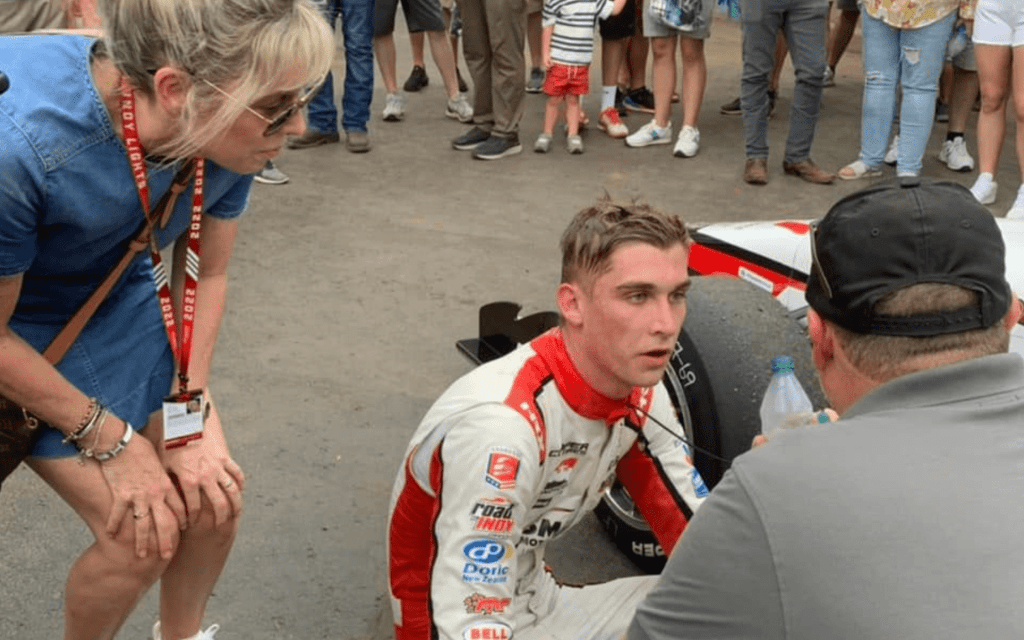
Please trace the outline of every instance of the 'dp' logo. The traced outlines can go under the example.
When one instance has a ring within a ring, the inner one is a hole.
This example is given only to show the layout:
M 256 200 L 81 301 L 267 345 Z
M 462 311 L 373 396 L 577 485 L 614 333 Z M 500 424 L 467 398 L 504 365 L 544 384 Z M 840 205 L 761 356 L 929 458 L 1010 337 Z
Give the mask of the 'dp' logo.
M 514 488 L 520 462 L 519 458 L 513 454 L 492 451 L 489 455 L 485 477 L 485 481 L 500 490 L 509 490 Z
M 466 558 L 472 561 L 482 564 L 492 564 L 501 560 L 505 555 L 506 549 L 505 545 L 497 541 L 489 539 L 477 539 L 466 544 L 463 548 L 463 552 Z

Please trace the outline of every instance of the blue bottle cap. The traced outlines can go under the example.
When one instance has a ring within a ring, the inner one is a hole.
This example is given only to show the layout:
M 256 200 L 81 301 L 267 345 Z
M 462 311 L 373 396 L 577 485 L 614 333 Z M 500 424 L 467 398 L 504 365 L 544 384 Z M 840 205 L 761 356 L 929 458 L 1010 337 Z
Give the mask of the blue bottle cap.
M 791 372 L 795 370 L 795 366 L 793 358 L 787 355 L 784 355 L 773 358 L 771 365 L 773 374 L 777 374 L 786 371 Z

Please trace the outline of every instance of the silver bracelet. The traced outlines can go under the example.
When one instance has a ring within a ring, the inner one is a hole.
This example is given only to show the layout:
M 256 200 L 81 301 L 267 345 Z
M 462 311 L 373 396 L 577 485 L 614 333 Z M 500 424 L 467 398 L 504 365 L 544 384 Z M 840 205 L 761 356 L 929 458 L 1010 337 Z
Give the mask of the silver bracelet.
M 125 425 L 125 431 L 121 439 L 109 451 L 95 451 L 91 449 L 80 450 L 80 453 L 83 458 L 93 458 L 99 462 L 109 461 L 121 453 L 126 447 L 134 434 L 134 430 L 128 421 L 124 421 Z
M 87 420 L 74 431 L 66 435 L 61 444 L 77 443 L 81 440 L 101 423 L 110 412 L 94 398 L 91 398 L 92 403 L 92 408 Z

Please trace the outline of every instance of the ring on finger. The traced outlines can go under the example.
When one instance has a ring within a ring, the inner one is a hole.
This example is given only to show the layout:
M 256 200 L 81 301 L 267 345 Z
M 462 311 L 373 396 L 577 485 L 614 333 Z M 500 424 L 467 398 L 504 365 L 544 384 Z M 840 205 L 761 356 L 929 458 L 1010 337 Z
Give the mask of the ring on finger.
M 227 489 L 231 488 L 234 484 L 234 483 L 229 477 L 229 479 L 222 481 L 219 483 L 222 488 Z
M 137 512 L 133 514 L 134 519 L 139 520 L 144 518 L 148 516 L 149 512 L 147 511 L 145 512 L 139 513 Z

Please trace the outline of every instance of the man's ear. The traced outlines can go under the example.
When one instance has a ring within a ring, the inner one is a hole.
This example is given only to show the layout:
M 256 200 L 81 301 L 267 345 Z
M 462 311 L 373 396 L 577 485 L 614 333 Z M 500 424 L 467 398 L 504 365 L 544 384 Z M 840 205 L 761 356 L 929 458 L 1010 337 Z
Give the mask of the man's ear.
M 819 315 L 812 309 L 807 310 L 808 333 L 811 343 L 813 359 L 819 374 L 824 371 L 829 364 L 835 357 L 835 338 L 834 334 Z
M 165 111 L 175 116 L 179 115 L 185 104 L 189 88 L 192 82 L 187 73 L 182 70 L 165 66 L 156 71 L 153 78 L 154 92 L 157 104 Z
M 578 327 L 582 325 L 582 321 L 583 315 L 581 305 L 583 301 L 581 300 L 582 292 L 577 284 L 564 282 L 559 285 L 556 295 L 556 298 L 560 313 L 566 326 Z
M 1014 326 L 1019 322 L 1022 322 L 1022 316 L 1024 316 L 1024 303 L 1015 295 L 1013 295 L 1010 307 L 1004 321 L 1005 325 L 1008 330 L 1012 330 Z

